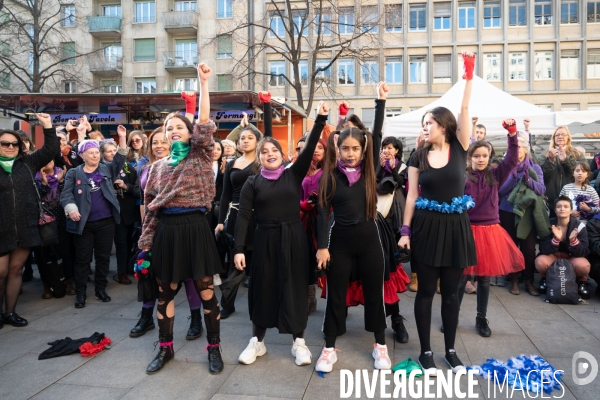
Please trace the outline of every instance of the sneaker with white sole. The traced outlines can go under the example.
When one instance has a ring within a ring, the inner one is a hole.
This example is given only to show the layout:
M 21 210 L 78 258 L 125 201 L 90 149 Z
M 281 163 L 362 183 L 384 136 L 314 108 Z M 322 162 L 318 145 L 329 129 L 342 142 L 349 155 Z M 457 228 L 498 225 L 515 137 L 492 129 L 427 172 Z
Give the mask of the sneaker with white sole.
M 423 353 L 418 357 L 418 361 L 423 371 L 424 372 L 428 372 L 430 376 L 437 376 L 437 372 L 438 370 L 436 365 L 434 361 L 433 354 L 431 351 L 426 351 L 428 352 Z
M 293 344 L 292 351 L 291 349 L 292 354 L 295 358 L 295 363 L 299 366 L 307 365 L 311 364 L 312 359 L 312 355 L 310 351 L 306 345 L 304 338 L 296 338 Z
M 330 348 L 323 348 L 320 356 L 316 364 L 315 369 L 318 372 L 331 372 L 333 368 L 333 364 L 337 361 L 337 355 L 336 353 L 337 349 L 332 347 Z
M 374 359 L 374 368 L 379 370 L 384 369 L 391 369 L 391 361 L 389 357 L 388 352 L 387 345 L 382 345 L 375 343 L 372 355 Z
M 461 370 L 466 369 L 464 365 L 460 360 L 456 354 L 456 352 L 454 349 L 450 349 L 445 355 L 445 359 L 451 368 L 452 372 L 456 373 Z
M 256 337 L 252 337 L 247 347 L 240 355 L 238 359 L 240 363 L 245 364 L 251 364 L 255 362 L 257 357 L 262 356 L 266 354 L 267 350 L 263 342 L 259 342 Z

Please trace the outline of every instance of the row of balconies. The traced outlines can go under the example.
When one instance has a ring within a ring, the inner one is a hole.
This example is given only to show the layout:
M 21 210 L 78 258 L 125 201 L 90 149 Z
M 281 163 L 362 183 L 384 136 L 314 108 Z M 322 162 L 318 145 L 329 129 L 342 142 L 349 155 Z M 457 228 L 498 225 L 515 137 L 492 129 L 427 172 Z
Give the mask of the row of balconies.
M 184 52 L 163 52 L 163 58 L 164 68 L 170 72 L 193 72 L 197 70 L 198 60 L 197 52 L 193 51 L 188 51 Z M 121 74 L 123 65 L 123 57 L 111 55 L 99 54 L 87 56 L 87 61 L 89 66 L 90 72 L 100 76 L 108 76 Z M 135 61 L 156 61 L 153 59 L 140 59 Z
M 163 25 L 166 31 L 170 33 L 181 34 L 185 34 L 196 33 L 198 28 L 198 14 L 192 11 L 175 11 L 163 13 Z M 121 37 L 122 18 L 115 16 L 94 16 L 87 18 L 89 33 L 98 38 L 117 38 Z

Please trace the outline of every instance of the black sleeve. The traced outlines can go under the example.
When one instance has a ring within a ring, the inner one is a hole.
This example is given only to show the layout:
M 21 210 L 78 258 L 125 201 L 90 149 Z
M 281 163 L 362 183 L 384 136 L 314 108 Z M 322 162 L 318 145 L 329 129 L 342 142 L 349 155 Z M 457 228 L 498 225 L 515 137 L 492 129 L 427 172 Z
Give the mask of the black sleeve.
M 263 115 L 264 121 L 263 119 L 264 129 L 264 136 L 267 137 L 272 137 L 272 107 L 270 102 L 266 102 L 268 103 L 263 103 L 263 110 L 264 114 Z
M 232 167 L 236 159 L 228 162 L 226 166 L 223 178 L 223 189 L 220 201 L 220 209 L 218 221 L 219 224 L 223 224 L 225 221 L 229 207 L 231 201 L 233 188 L 231 182 L 230 175 Z
M 144 203 L 143 193 L 142 192 L 140 183 L 140 179 L 141 178 L 137 177 L 136 182 L 133 188 L 133 194 L 134 198 L 139 199 L 140 199 L 140 204 L 143 205 Z
M 329 244 L 328 230 L 329 226 L 330 207 L 330 203 L 324 204 L 319 203 L 317 223 L 317 233 L 318 249 L 327 249 Z M 328 187 L 331 191 L 331 180 L 329 177 Z
M 419 161 L 417 155 L 418 151 L 416 151 L 412 153 L 407 164 L 408 167 L 414 167 L 418 169 L 419 167 Z
M 326 123 L 327 119 L 327 115 L 318 115 L 312 128 L 303 150 L 299 155 L 295 163 L 290 168 L 299 180 L 302 180 L 306 175 L 312 161 L 313 154 L 320 137 L 322 131 Z
M 36 180 L 36 184 L 41 198 L 43 199 L 51 190 L 49 186 L 48 185 L 44 185 L 41 181 Z
M 600 220 L 593 219 L 586 224 L 586 228 L 588 235 L 589 247 L 592 252 L 596 253 L 596 255 L 600 255 Z
M 385 117 L 385 108 L 386 100 L 380 99 L 375 99 L 375 112 L 373 128 L 372 134 L 373 136 L 373 155 L 374 165 L 376 174 L 381 167 L 379 161 L 379 155 L 381 146 L 383 122 Z
M 235 227 L 234 244 L 234 254 L 243 253 L 249 223 L 252 215 L 252 211 L 254 207 L 254 181 L 256 176 L 250 176 L 245 183 L 242 189 L 240 196 L 239 210 L 237 216 Z
M 135 188 L 136 185 L 138 180 L 137 173 L 136 169 L 128 165 L 130 172 L 127 177 L 127 181 L 123 181 L 126 183 L 127 187 L 127 193 L 131 195 L 135 198 L 138 199 L 139 193 L 140 192 L 136 193 Z
M 55 156 L 60 153 L 60 140 L 56 135 L 56 129 L 53 127 L 47 129 L 43 129 L 44 137 L 44 145 L 36 151 L 30 154 L 24 156 L 24 160 L 34 171 L 38 171 L 54 159 Z

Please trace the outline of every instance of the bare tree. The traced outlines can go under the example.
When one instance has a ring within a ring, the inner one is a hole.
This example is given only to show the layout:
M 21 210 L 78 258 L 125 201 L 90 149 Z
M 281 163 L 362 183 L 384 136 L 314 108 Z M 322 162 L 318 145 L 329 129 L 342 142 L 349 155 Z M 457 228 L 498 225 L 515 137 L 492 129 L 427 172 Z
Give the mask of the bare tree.
M 77 59 L 96 53 L 99 50 L 85 51 L 75 48 L 74 39 L 65 33 L 63 26 L 70 24 L 75 24 L 75 16 L 64 12 L 63 7 L 70 4 L 61 0 L 7 0 L 0 21 L 0 75 L 8 74 L 21 83 L 23 88 L 29 92 L 34 93 L 40 92 L 43 88 L 56 91 L 60 88 L 61 82 L 65 80 L 88 84 L 90 83 L 83 80 L 81 68 L 76 65 Z
M 296 98 L 296 103 L 308 113 L 311 109 L 316 94 L 335 95 L 335 85 L 330 78 L 330 68 L 340 58 L 354 58 L 360 63 L 369 58 L 378 57 L 380 45 L 379 27 L 383 18 L 377 6 L 364 6 L 359 10 L 349 7 L 338 6 L 336 0 L 288 0 L 282 1 L 270 0 L 265 3 L 265 15 L 260 20 L 254 20 L 252 15 L 247 14 L 234 17 L 231 25 L 222 30 L 213 40 L 219 43 L 220 38 L 231 36 L 233 42 L 246 50 L 242 54 L 231 52 L 234 62 L 232 73 L 236 79 L 240 80 L 245 77 L 268 76 L 272 79 L 280 78 L 289 84 Z M 283 73 L 273 74 L 263 63 L 266 58 L 286 61 L 290 67 Z

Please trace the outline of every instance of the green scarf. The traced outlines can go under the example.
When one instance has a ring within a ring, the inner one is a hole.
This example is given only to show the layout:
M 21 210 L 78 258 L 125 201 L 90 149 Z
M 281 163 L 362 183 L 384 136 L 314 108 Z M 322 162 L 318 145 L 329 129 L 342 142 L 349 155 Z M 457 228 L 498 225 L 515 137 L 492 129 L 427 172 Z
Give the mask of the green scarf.
M 190 151 L 190 145 L 187 143 L 178 141 L 171 144 L 171 149 L 170 154 L 172 159 L 169 164 L 175 167 L 183 160 L 187 157 Z
M 10 177 L 12 174 L 12 168 L 16 157 L 5 157 L 0 155 L 0 167 L 7 172 Z

